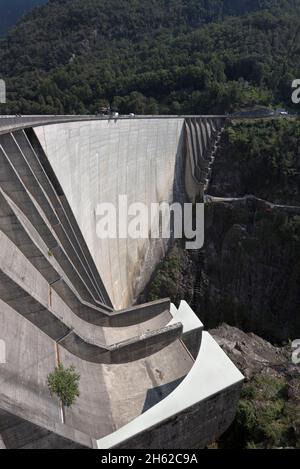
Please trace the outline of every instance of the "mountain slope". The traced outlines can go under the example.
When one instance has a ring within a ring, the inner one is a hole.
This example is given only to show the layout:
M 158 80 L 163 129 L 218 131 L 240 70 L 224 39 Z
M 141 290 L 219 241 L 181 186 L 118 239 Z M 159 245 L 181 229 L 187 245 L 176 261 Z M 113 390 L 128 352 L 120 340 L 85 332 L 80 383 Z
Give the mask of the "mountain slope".
M 23 14 L 29 11 L 33 8 L 42 4 L 46 3 L 47 0 L 1 0 L 0 7 L 0 36 L 6 34 L 10 27 L 12 27 Z
M 122 112 L 152 113 L 217 112 L 231 111 L 247 105 L 285 102 L 290 104 L 290 86 L 299 69 L 299 43 L 300 17 L 294 13 L 300 10 L 300 0 L 266 0 L 258 1 L 216 0 L 208 2 L 204 0 L 64 0 L 51 0 L 49 4 L 27 15 L 1 44 L 0 59 L 0 74 L 8 80 L 8 104 L 3 112 L 20 112 L 24 114 L 33 112 L 52 113 L 96 112 L 103 101 L 110 100 Z M 249 13 L 245 16 L 226 16 Z

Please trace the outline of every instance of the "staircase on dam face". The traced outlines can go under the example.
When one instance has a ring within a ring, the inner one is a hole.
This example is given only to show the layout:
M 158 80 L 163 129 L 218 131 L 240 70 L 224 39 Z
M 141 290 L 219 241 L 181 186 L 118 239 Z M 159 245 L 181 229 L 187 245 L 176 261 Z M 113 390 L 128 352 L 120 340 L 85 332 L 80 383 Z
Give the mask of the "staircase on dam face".
M 15 345 L 10 350 L 9 368 L 0 386 L 0 445 L 8 447 L 97 447 L 103 439 L 139 416 L 144 405 L 150 410 L 173 392 L 195 367 L 193 359 L 197 357 L 202 337 L 202 324 L 187 308 L 184 314 L 171 314 L 170 301 L 165 300 L 129 308 L 118 312 L 113 309 L 110 299 L 61 186 L 32 128 L 18 128 L 0 134 L 0 328 Z M 45 389 L 46 375 L 59 363 L 72 364 L 79 370 L 85 385 L 78 403 L 72 410 L 61 409 L 50 397 Z M 197 173 L 197 168 L 203 166 L 202 160 L 209 161 L 222 124 L 207 117 L 186 125 L 191 129 L 189 149 L 198 183 L 203 184 L 206 172 Z M 221 406 L 224 388 L 232 396 L 232 404 L 223 411 L 222 421 L 211 422 L 206 416 L 207 428 L 201 428 L 201 441 L 205 444 L 226 428 L 232 419 L 242 377 L 229 363 L 229 372 L 223 384 L 218 383 L 216 390 L 220 399 L 215 405 Z M 172 425 L 172 418 L 165 422 L 160 431 L 161 422 L 157 419 L 154 426 L 161 435 L 161 448 L 172 444 L 165 437 Z M 185 426 L 187 405 L 178 420 L 177 439 Z M 199 412 L 209 411 L 209 406 L 201 404 Z M 186 315 L 191 317 L 187 326 L 184 321 Z M 219 353 L 215 345 L 206 345 Z M 137 377 L 137 383 L 132 388 L 132 380 Z M 29 364 L 36 358 L 34 366 Z
M 221 117 L 219 118 L 208 118 L 191 117 L 186 119 L 185 123 L 186 127 L 186 143 L 187 157 L 190 161 L 191 171 L 196 184 L 200 187 L 200 193 L 203 196 L 207 189 L 211 178 L 213 164 L 215 159 L 217 148 L 221 138 L 221 135 L 224 130 L 226 119 Z

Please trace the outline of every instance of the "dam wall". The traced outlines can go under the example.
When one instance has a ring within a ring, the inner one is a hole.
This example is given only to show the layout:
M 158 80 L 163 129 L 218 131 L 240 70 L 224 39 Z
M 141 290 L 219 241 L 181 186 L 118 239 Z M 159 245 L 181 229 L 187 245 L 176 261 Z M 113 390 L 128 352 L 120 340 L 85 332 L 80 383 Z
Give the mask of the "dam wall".
M 129 195 L 129 203 L 140 201 L 149 207 L 152 202 L 192 200 L 201 195 L 205 187 L 206 170 L 221 128 L 218 118 L 199 117 L 195 119 L 171 118 L 106 119 L 93 117 L 45 116 L 0 119 L 0 343 L 5 344 L 5 355 L 0 362 L 0 448 L 88 448 L 137 447 L 150 448 L 156 443 L 159 448 L 201 446 L 213 441 L 227 428 L 233 419 L 243 377 L 209 334 L 203 331 L 203 324 L 184 301 L 178 309 L 167 298 L 143 305 L 123 307 L 134 302 L 142 278 L 146 279 L 167 248 L 167 241 L 152 242 L 147 238 L 139 240 L 105 240 L 97 237 L 97 203 L 118 203 L 119 194 Z M 59 365 L 74 366 L 80 376 L 79 395 L 70 409 L 49 392 L 47 381 L 49 374 Z M 187 194 L 187 172 L 196 189 L 195 194 Z M 202 171 L 195 170 L 205 160 Z
M 50 163 L 78 224 L 113 305 L 118 310 L 133 304 L 148 282 L 155 267 L 165 255 L 169 242 L 165 239 L 102 239 L 98 236 L 97 227 L 101 217 L 97 213 L 98 204 L 113 204 L 122 216 L 127 209 L 119 205 L 119 195 L 126 195 L 128 204 L 143 203 L 149 208 L 153 204 L 180 202 L 195 198 L 205 184 L 215 139 L 222 125 L 222 120 L 209 118 L 195 119 L 171 118 L 115 119 L 92 121 L 68 122 L 36 127 L 35 134 Z
M 154 120 L 114 120 L 67 123 L 35 128 L 35 132 L 66 196 L 115 309 L 121 309 L 132 304 L 147 283 L 152 273 L 152 266 L 157 264 L 166 252 L 167 240 L 100 239 L 97 234 L 97 224 L 101 218 L 97 215 L 97 204 L 113 203 L 119 211 L 119 195 L 126 195 L 129 205 L 133 203 L 142 203 L 149 207 L 151 203 L 172 202 L 179 199 L 184 191 L 182 182 L 184 146 L 184 119 Z

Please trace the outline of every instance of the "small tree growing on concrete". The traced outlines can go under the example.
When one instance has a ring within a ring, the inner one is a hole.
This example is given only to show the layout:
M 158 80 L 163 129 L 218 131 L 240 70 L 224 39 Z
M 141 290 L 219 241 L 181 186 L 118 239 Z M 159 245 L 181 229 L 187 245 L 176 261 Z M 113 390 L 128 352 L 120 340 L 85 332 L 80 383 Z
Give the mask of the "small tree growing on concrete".
M 75 403 L 76 399 L 80 395 L 79 391 L 79 387 L 80 375 L 76 373 L 74 365 L 66 369 L 61 363 L 55 370 L 54 372 L 48 375 L 48 385 L 51 395 L 55 395 L 59 397 L 63 405 L 67 407 L 71 407 Z

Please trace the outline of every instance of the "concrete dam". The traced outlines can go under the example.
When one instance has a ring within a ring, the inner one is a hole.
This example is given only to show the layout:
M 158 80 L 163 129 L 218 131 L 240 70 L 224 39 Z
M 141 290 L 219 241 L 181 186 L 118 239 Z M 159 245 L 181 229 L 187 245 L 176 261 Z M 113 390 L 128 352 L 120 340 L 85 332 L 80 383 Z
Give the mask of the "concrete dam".
M 135 302 L 168 249 L 169 240 L 159 239 L 102 238 L 97 235 L 98 205 L 110 203 L 119 208 L 119 195 L 126 195 L 129 203 L 157 204 L 201 200 L 209 179 L 217 144 L 225 124 L 225 116 L 159 117 L 108 118 L 93 116 L 38 116 L 18 117 L 2 116 L 0 121 L 0 350 L 0 448 L 147 448 L 201 448 L 214 441 L 228 428 L 234 418 L 243 377 L 184 301 L 177 308 L 166 299 L 138 306 Z M 73 365 L 80 376 L 80 396 L 69 409 L 49 393 L 46 377 L 59 365 Z

